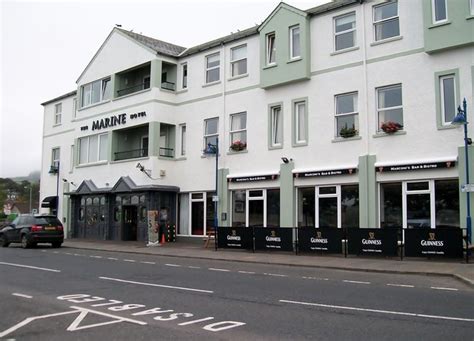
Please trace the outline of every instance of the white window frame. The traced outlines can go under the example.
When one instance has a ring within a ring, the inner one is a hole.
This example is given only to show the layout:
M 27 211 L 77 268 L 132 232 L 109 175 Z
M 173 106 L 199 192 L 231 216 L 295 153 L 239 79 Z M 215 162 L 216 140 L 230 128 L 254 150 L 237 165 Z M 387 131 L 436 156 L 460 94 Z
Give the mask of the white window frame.
M 358 121 L 359 113 L 358 108 L 359 104 L 358 95 L 358 91 L 352 91 L 354 92 L 350 92 L 338 94 L 334 96 L 335 119 L 335 135 L 336 137 L 340 137 L 338 129 L 337 118 L 339 117 L 350 116 L 354 116 L 354 128 L 359 131 L 359 126 Z M 355 111 L 346 113 L 339 113 L 338 115 L 338 100 L 337 102 L 338 97 L 342 96 L 346 96 L 349 95 L 355 95 L 355 108 L 354 106 Z M 358 135 L 357 133 L 356 136 Z
M 244 112 L 235 113 L 230 115 L 230 127 L 229 132 L 230 142 L 232 145 L 233 138 L 233 134 L 245 132 L 245 134 L 247 131 L 247 112 L 244 111 Z M 238 115 L 245 115 L 245 123 L 246 121 L 245 128 L 244 128 L 233 130 L 232 129 L 232 122 L 234 117 Z M 245 142 L 246 144 L 247 142 L 247 138 Z M 246 137 L 247 137 L 247 134 L 246 135 Z
M 73 118 L 76 118 L 77 114 L 77 106 L 78 100 L 77 102 L 77 97 L 74 97 L 73 100 Z
M 447 74 L 449 75 L 444 75 L 439 77 L 440 98 L 441 107 L 442 123 L 444 125 L 451 125 L 451 121 L 446 121 L 445 104 L 445 93 L 444 84 L 443 80 L 450 78 L 454 79 L 453 80 L 454 100 L 454 112 L 456 116 L 456 95 L 457 97 L 456 90 L 456 75 L 454 74 Z
M 266 64 L 267 66 L 276 65 L 276 34 L 275 32 L 271 32 L 266 35 L 265 41 L 266 47 L 265 46 L 266 54 Z M 271 47 L 270 44 L 271 38 L 273 38 L 273 44 Z
M 217 117 L 212 117 L 214 118 L 209 118 L 204 120 L 204 135 L 203 139 L 204 147 L 204 151 L 208 147 L 206 142 L 207 138 L 216 136 L 218 139 L 219 135 L 219 118 Z M 216 133 L 207 134 L 207 122 L 211 120 L 217 120 L 217 128 Z
M 384 2 L 380 4 L 373 6 L 373 15 L 372 17 L 373 21 L 374 41 L 378 42 L 379 41 L 383 41 L 388 39 L 392 39 L 396 37 L 400 37 L 400 22 L 398 6 L 398 0 L 394 0 L 392 1 Z M 377 39 L 376 28 L 377 24 L 382 24 L 389 21 L 395 20 L 395 18 L 398 22 L 399 28 L 399 34 L 396 36 L 389 37 L 387 38 Z M 375 14 L 376 8 L 382 7 L 387 5 L 390 3 L 396 3 L 397 5 L 397 14 L 398 15 L 387 18 L 376 21 L 375 18 Z
M 108 160 L 107 159 L 100 159 L 101 140 L 101 136 L 106 135 L 108 135 L 108 133 L 103 133 L 101 134 L 92 135 L 81 137 L 80 136 L 78 143 L 79 149 L 78 154 L 79 156 L 78 161 L 78 165 L 84 165 L 94 163 L 100 163 Z M 91 161 L 89 160 L 90 152 L 90 138 L 93 136 L 97 136 L 98 141 L 97 144 L 97 160 L 95 161 Z M 87 139 L 87 161 L 81 163 L 81 140 L 83 139 Z M 107 143 L 109 143 L 108 138 L 107 139 Z
M 54 147 L 56 148 L 52 148 L 51 155 L 51 166 L 54 167 L 58 167 L 60 163 L 60 147 Z M 54 154 L 56 154 L 55 152 L 57 151 L 57 155 Z
M 469 0 L 470 10 L 470 15 L 473 16 L 474 16 L 474 0 Z
M 263 203 L 263 227 L 267 227 L 267 189 L 247 189 L 246 192 L 246 206 L 245 210 L 246 220 L 246 227 L 249 227 L 249 205 L 250 201 L 262 201 Z M 249 193 L 251 192 L 249 191 L 261 191 L 262 195 L 260 196 L 250 197 Z
M 220 52 L 216 52 L 209 55 L 205 56 L 205 82 L 206 84 L 210 84 L 219 82 L 221 78 L 220 71 Z M 212 81 L 208 81 L 208 73 L 213 70 L 215 70 L 216 68 L 219 72 L 219 76 L 217 80 Z M 219 63 L 217 66 L 209 67 L 208 68 L 209 61 L 208 63 L 209 58 L 214 57 L 214 56 L 218 56 L 219 57 L 218 59 Z
M 201 236 L 199 235 L 193 235 L 192 232 L 192 203 L 195 202 L 202 202 L 204 207 L 203 208 L 203 235 L 207 235 L 207 202 L 206 204 L 207 197 L 207 193 L 205 192 L 190 192 L 189 195 L 189 236 Z M 192 194 L 202 194 L 202 198 L 198 198 L 194 199 Z
M 334 42 L 334 50 L 335 52 L 342 51 L 352 48 L 356 46 L 357 38 L 356 26 L 357 24 L 356 17 L 356 13 L 354 12 L 351 12 L 344 14 L 333 18 L 333 22 Z M 349 33 L 354 31 L 353 40 L 353 45 L 349 47 L 338 50 L 337 47 L 336 40 L 337 42 L 337 36 Z M 341 19 L 348 16 L 354 16 L 354 28 L 345 30 L 340 32 L 336 31 L 337 27 L 336 23 L 338 19 Z
M 62 123 L 62 102 L 60 102 L 54 105 L 54 113 L 55 111 L 54 118 L 54 125 L 61 125 Z
M 281 147 L 283 144 L 284 137 L 283 135 L 283 131 L 282 132 L 281 141 L 276 141 L 277 137 L 277 132 L 276 130 L 277 126 L 275 126 L 275 119 L 276 111 L 278 110 L 279 115 L 280 119 L 280 129 L 283 130 L 283 114 L 282 106 L 280 105 L 275 105 L 270 108 L 271 130 L 271 147 Z
M 295 124 L 295 140 L 296 144 L 302 144 L 307 143 L 308 139 L 307 132 L 307 125 L 308 125 L 306 112 L 307 108 L 307 100 L 303 100 L 301 101 L 294 102 L 294 112 L 295 116 L 294 120 Z M 304 139 L 302 140 L 299 139 L 300 131 L 300 120 L 301 116 L 299 114 L 299 107 L 303 105 L 303 114 L 302 116 L 304 120 L 304 128 L 303 126 Z
M 188 66 L 187 62 L 181 64 L 181 89 L 183 89 L 183 90 L 188 88 Z
M 101 79 L 85 84 L 80 87 L 80 106 L 81 108 L 85 108 L 94 105 L 110 100 L 112 96 L 112 89 L 110 88 L 111 84 L 111 77 L 106 77 Z M 100 82 L 100 87 L 99 100 L 96 102 L 92 103 L 92 94 L 93 84 L 97 82 Z M 89 95 L 89 102 L 84 104 L 85 88 L 89 86 L 90 86 Z M 104 86 L 106 82 L 109 82 L 109 97 L 104 99 L 104 97 L 105 91 Z
M 341 189 L 341 185 L 323 185 L 321 186 L 316 186 L 315 189 L 315 227 L 319 229 L 319 199 L 330 198 L 336 198 L 337 202 L 337 228 L 341 228 L 342 224 L 342 216 Z M 334 186 L 336 190 L 335 193 L 325 194 L 320 194 L 320 188 L 329 188 Z
M 299 23 L 298 25 L 295 25 L 289 28 L 289 32 L 290 50 L 290 60 L 301 59 L 301 31 Z M 293 55 L 294 41 L 294 30 L 295 30 L 297 29 L 299 30 L 298 34 L 299 44 L 300 42 L 299 49 L 299 54 L 297 55 Z
M 402 181 L 402 224 L 404 229 L 408 228 L 407 215 L 407 211 L 408 201 L 407 199 L 408 195 L 417 194 L 430 194 L 430 221 L 431 229 L 434 229 L 436 227 L 435 196 L 435 191 L 434 180 L 433 179 L 429 180 L 424 180 Z M 428 182 L 428 190 L 408 190 L 408 183 L 418 183 L 421 182 Z
M 180 154 L 179 155 L 183 157 L 186 156 L 186 139 L 187 135 L 186 124 L 181 124 L 179 127 L 180 131 L 179 138 Z
M 436 20 L 436 1 L 438 0 L 431 0 L 432 16 L 432 23 L 434 24 L 438 24 L 443 23 L 448 21 L 448 7 L 447 0 L 443 0 L 445 5 L 445 18 L 440 20 Z
M 248 73 L 247 57 L 247 53 L 248 49 L 247 48 L 247 44 L 244 44 L 230 48 L 230 68 L 231 78 L 240 76 L 245 75 Z M 245 60 L 246 67 L 246 71 L 245 73 L 237 74 L 233 74 L 234 68 L 233 69 L 233 64 Z M 236 59 L 232 59 L 233 57 L 233 51 L 240 48 L 242 48 L 245 47 L 246 56 L 244 58 Z
M 382 131 L 381 126 L 382 122 L 380 120 L 380 112 L 383 111 L 397 109 L 402 109 L 402 121 L 404 121 L 403 104 L 403 88 L 401 83 L 397 84 L 395 84 L 376 88 L 376 101 L 377 123 L 377 132 L 378 132 Z M 379 107 L 379 91 L 391 88 L 395 88 L 396 87 L 400 87 L 401 91 L 401 95 L 402 105 L 391 107 L 382 107 L 384 108 Z

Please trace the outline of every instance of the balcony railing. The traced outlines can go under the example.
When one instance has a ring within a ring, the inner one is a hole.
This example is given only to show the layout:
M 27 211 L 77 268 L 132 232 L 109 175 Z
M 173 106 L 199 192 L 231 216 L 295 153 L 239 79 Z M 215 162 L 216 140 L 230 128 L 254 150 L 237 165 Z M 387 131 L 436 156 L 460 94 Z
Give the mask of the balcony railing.
M 159 156 L 162 157 L 173 158 L 174 156 L 174 149 L 172 148 L 168 148 L 160 147 L 159 150 Z
M 165 81 L 161 83 L 161 88 L 168 90 L 175 91 L 176 87 L 175 83 Z
M 146 89 L 147 89 L 150 87 L 150 83 L 149 82 L 145 82 L 134 86 L 125 88 L 123 89 L 117 90 L 117 96 L 119 97 L 130 94 L 136 92 Z
M 122 151 L 114 153 L 114 160 L 116 161 L 130 159 L 134 158 L 147 157 L 148 155 L 148 149 L 136 149 L 134 150 Z

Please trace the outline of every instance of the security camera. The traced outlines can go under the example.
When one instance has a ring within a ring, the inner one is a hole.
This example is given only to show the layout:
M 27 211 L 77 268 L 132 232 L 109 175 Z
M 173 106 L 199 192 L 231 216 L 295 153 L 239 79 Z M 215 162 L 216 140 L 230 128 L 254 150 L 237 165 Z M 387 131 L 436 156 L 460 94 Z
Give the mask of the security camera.
M 284 162 L 282 163 L 288 164 L 289 163 L 289 159 L 285 157 L 283 157 L 280 159 Z

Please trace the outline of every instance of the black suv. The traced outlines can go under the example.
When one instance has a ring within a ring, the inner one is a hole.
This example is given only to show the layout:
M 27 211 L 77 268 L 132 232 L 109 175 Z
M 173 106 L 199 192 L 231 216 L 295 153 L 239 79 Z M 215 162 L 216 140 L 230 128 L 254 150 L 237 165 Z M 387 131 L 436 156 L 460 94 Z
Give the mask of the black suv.
M 21 243 L 22 248 L 27 248 L 35 246 L 38 243 L 51 243 L 53 247 L 58 248 L 62 245 L 64 238 L 63 226 L 60 221 L 56 216 L 44 215 L 20 215 L 11 223 L 4 227 L 0 231 L 0 245 L 3 247 L 8 247 L 11 242 Z

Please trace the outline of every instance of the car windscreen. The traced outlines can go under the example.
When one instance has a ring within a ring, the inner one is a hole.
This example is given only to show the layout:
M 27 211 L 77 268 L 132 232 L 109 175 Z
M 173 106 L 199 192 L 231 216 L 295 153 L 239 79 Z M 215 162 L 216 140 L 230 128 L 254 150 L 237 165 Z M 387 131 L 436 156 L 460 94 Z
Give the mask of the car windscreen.
M 39 225 L 61 225 L 60 221 L 55 217 L 35 217 L 34 220 L 35 220 L 34 224 Z

